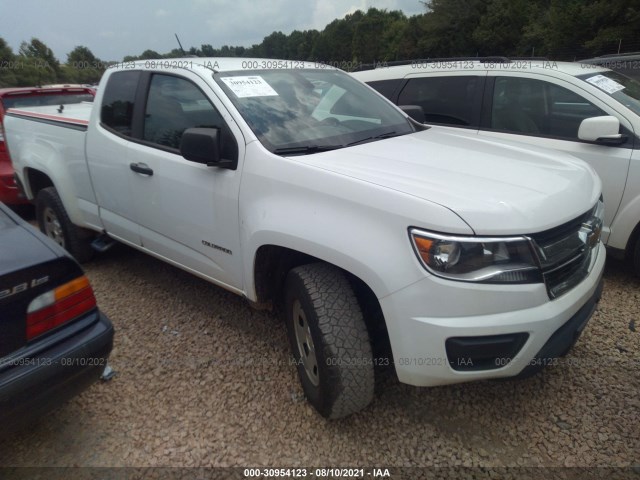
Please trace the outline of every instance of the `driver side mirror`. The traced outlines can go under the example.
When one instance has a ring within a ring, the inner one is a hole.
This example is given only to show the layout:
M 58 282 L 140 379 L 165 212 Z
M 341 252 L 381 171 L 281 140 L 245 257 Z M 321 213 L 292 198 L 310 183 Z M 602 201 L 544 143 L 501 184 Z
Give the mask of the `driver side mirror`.
M 620 122 L 615 116 L 598 116 L 584 119 L 581 123 L 578 130 L 578 139 L 586 141 L 593 142 L 605 145 L 620 145 L 627 141 L 628 137 L 619 133 L 620 127 Z
M 220 128 L 197 128 L 189 128 L 185 130 L 182 136 L 180 146 L 180 154 L 187 160 L 192 161 L 210 166 L 234 170 L 237 168 L 237 160 L 222 159 L 222 136 Z

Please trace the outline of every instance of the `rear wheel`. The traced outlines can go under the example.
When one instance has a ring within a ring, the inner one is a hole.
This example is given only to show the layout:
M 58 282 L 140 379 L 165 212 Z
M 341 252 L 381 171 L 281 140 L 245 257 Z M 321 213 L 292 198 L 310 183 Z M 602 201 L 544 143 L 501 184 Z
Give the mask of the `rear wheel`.
M 288 273 L 285 283 L 284 314 L 293 356 L 296 361 L 299 375 L 306 397 L 322 416 L 329 418 L 341 418 L 363 409 L 372 401 L 374 392 L 374 370 L 370 340 L 360 307 L 345 274 L 337 268 L 321 263 L 299 266 Z
M 36 216 L 40 230 L 46 235 L 65 249 L 75 258 L 80 262 L 85 262 L 89 260 L 94 256 L 95 252 L 91 246 L 91 234 L 88 232 L 74 225 L 70 220 L 55 187 L 48 187 L 43 189 L 37 194 L 36 201 Z

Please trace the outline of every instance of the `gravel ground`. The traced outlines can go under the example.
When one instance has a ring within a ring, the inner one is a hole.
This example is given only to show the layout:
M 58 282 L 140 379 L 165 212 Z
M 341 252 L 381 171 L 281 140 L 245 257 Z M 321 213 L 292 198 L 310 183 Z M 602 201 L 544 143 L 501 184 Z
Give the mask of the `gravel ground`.
M 290 360 L 284 325 L 271 313 L 253 311 L 241 298 L 136 251 L 119 246 L 86 266 L 100 305 L 116 326 L 116 341 L 110 364 L 119 373 L 112 381 L 97 384 L 25 432 L 0 442 L 0 465 L 9 466 L 401 466 L 602 466 L 619 467 L 640 465 L 640 283 L 624 265 L 609 260 L 605 278 L 605 292 L 597 312 L 570 355 L 559 364 L 528 380 L 477 383 L 433 388 L 413 388 L 388 377 L 370 408 L 342 421 L 325 421 L 306 403 Z

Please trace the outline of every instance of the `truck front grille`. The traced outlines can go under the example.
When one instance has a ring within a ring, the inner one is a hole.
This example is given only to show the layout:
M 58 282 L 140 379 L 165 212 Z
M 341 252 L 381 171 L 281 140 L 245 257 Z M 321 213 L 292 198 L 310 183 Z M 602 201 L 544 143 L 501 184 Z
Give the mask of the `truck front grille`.
M 588 276 L 596 256 L 602 228 L 602 219 L 600 218 L 601 206 L 600 202 L 592 210 L 563 225 L 537 234 L 530 235 L 531 240 L 538 257 L 542 270 L 549 297 L 555 299 L 572 289 Z

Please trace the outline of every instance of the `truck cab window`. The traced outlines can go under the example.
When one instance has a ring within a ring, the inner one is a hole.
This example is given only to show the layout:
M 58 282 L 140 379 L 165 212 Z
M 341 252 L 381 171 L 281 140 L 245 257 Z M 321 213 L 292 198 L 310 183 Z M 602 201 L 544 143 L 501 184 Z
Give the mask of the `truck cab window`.
M 133 115 L 135 94 L 141 74 L 139 71 L 126 71 L 112 74 L 106 87 L 101 106 L 101 121 L 102 125 L 118 133 L 126 136 L 130 136 L 132 131 L 132 119 Z
M 191 82 L 183 78 L 170 75 L 154 74 L 151 80 L 146 106 L 143 135 L 143 139 L 149 142 L 174 149 L 179 149 L 181 138 L 186 129 L 194 127 L 214 127 L 222 129 L 224 122 L 221 115 L 199 88 Z

